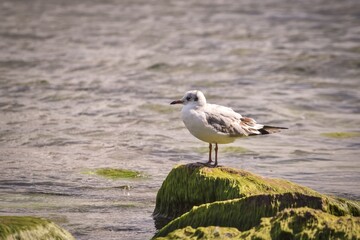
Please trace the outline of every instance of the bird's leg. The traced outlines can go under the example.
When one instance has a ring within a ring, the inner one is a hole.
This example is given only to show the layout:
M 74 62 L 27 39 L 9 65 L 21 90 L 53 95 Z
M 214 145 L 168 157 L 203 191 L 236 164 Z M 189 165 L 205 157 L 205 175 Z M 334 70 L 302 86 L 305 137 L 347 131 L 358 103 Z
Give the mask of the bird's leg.
M 205 163 L 199 162 L 196 163 L 209 167 L 211 167 L 214 166 L 210 163 L 212 163 L 212 145 L 213 144 L 209 143 L 209 158 L 208 162 Z
M 219 144 L 215 143 L 215 162 L 213 166 L 216 167 L 218 163 L 217 161 L 218 149 L 218 145 Z
M 212 154 L 212 145 L 213 144 L 209 143 L 209 159 L 207 163 L 207 164 L 211 164 L 212 160 L 211 156 Z

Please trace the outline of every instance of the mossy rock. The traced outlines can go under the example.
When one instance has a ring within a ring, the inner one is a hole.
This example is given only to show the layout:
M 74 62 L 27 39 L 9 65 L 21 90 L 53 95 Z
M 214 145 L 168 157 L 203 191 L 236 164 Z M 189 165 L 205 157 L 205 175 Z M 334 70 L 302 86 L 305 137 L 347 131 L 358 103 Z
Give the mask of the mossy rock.
M 224 167 L 212 168 L 205 167 L 200 164 L 189 164 L 175 167 L 169 174 L 163 183 L 157 195 L 156 202 L 156 206 L 153 215 L 156 221 L 156 227 L 161 228 L 163 223 L 179 216 L 188 211 L 194 206 L 198 206 L 202 204 L 231 199 L 239 198 L 266 193 L 271 194 L 291 192 L 302 193 L 315 196 L 320 196 L 320 194 L 310 189 L 290 182 L 285 180 L 264 178 L 246 171 L 242 170 Z
M 167 236 L 163 237 L 158 237 L 154 239 L 159 240 L 176 240 L 180 239 L 185 240 L 190 240 L 205 239 L 209 240 L 216 239 L 220 240 L 221 239 L 238 239 L 241 234 L 241 232 L 235 228 L 223 227 L 214 226 L 204 227 L 199 227 L 195 229 L 189 226 L 188 227 L 176 230 L 168 234 Z
M 233 227 L 241 231 L 246 231 L 259 225 L 262 218 L 276 216 L 277 213 L 288 208 L 296 208 L 307 207 L 329 213 L 335 216 L 356 215 L 358 211 L 352 212 L 354 202 L 344 204 L 336 199 L 323 196 L 312 196 L 301 193 L 283 193 L 281 194 L 263 194 L 223 201 L 218 201 L 193 207 L 190 211 L 175 219 L 168 224 L 159 231 L 156 236 L 165 236 L 172 231 L 189 226 L 196 228 L 202 226 L 210 226 Z
M 360 239 L 360 217 L 343 216 L 339 217 L 324 212 L 320 210 L 316 210 L 309 208 L 298 208 L 296 209 L 287 209 L 278 213 L 275 217 L 262 218 L 259 225 L 246 231 L 240 231 L 236 228 L 214 226 L 193 228 L 189 226 L 184 228 L 178 229 L 163 237 L 156 238 L 156 240 L 175 239 L 243 239 L 247 240 L 254 239 L 292 239 L 296 240 L 307 239 Z
M 274 217 L 280 212 L 290 208 L 296 209 L 305 207 L 321 211 L 334 216 L 341 216 L 360 217 L 360 202 L 323 195 L 313 190 L 290 182 L 285 180 L 264 178 L 246 171 L 224 167 L 212 168 L 207 167 L 202 164 L 189 164 L 175 167 L 169 174 L 163 183 L 157 195 L 156 206 L 153 214 L 155 221 L 155 226 L 160 230 L 154 237 L 163 237 L 172 232 L 189 226 L 195 229 L 201 227 L 218 226 L 228 228 L 235 228 L 240 231 L 248 231 L 260 225 L 262 218 Z
M 56 224 L 50 221 L 43 218 L 32 217 L 28 216 L 0 216 L 0 239 L 13 240 L 11 239 L 22 240 L 34 239 L 41 240 L 76 240 L 70 233 L 56 225 Z

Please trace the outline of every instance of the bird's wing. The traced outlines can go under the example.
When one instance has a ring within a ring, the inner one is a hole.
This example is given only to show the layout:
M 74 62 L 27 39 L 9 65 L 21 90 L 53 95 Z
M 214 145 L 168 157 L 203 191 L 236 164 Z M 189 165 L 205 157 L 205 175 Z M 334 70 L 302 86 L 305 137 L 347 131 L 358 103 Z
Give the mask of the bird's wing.
M 255 120 L 251 118 L 242 117 L 239 113 L 237 113 L 230 108 L 225 107 L 217 105 L 209 104 L 209 106 L 205 112 L 206 120 L 210 127 L 219 132 L 232 136 L 236 137 L 262 134 L 257 130 L 262 129 L 263 125 L 257 124 Z
M 250 135 L 255 135 L 264 134 L 262 131 L 262 130 L 264 126 L 265 125 L 259 124 L 253 119 L 248 117 L 242 117 L 241 120 L 240 124 L 241 128 L 245 130 L 247 136 Z

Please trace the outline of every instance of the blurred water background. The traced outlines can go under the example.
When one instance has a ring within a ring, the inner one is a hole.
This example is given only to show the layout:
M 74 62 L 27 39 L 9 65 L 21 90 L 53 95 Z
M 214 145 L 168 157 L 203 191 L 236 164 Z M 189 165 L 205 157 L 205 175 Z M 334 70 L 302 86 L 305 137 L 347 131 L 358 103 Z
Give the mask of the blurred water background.
M 291 128 L 279 134 L 241 139 L 232 145 L 220 145 L 219 164 L 244 169 L 268 177 L 284 178 L 328 194 L 360 200 L 359 130 L 360 122 L 360 5 L 358 0 L 315 0 L 297 1 L 275 0 L 172 1 L 60 0 L 1 0 L 0 5 L 0 215 L 31 215 L 49 218 L 68 230 L 78 239 L 149 239 L 155 231 L 151 215 L 154 208 L 156 194 L 168 172 L 176 165 L 207 160 L 207 144 L 199 141 L 189 134 L 180 119 L 180 106 L 169 106 L 170 101 L 180 98 L 189 89 L 199 89 L 204 92 L 209 102 L 229 106 L 245 116 L 254 117 L 258 122 Z M 85 173 L 102 167 L 119 168 L 141 171 L 147 178 L 131 180 L 112 180 Z

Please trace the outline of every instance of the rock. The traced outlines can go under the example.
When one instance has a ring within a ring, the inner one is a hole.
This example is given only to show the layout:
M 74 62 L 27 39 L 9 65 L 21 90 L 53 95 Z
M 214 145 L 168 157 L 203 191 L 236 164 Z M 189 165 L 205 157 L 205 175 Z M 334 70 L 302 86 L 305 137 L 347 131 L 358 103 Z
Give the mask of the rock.
M 241 232 L 235 228 L 223 227 L 214 226 L 204 227 L 199 227 L 195 229 L 189 226 L 188 227 L 176 230 L 170 233 L 165 237 L 159 237 L 154 239 L 159 240 L 181 239 L 183 240 L 190 239 L 239 239 Z
M 260 225 L 262 219 L 276 216 L 285 209 L 290 208 L 296 209 L 306 207 L 336 216 L 360 216 L 359 202 L 326 196 L 308 188 L 290 182 L 285 180 L 264 178 L 242 170 L 222 167 L 216 168 L 210 168 L 197 164 L 190 164 L 176 167 L 168 175 L 158 193 L 154 213 L 155 225 L 161 229 L 154 237 L 164 237 L 170 233 L 190 226 L 195 229 L 202 227 L 218 226 L 228 228 L 234 228 L 240 231 L 247 231 Z M 174 220 L 168 223 L 173 218 Z
M 170 233 L 165 237 L 156 238 L 156 240 L 175 239 L 260 239 L 343 239 L 358 239 L 360 235 L 360 218 L 356 217 L 346 216 L 338 217 L 324 212 L 320 210 L 316 210 L 309 208 L 299 208 L 295 209 L 287 209 L 278 213 L 276 216 L 267 218 L 262 218 L 259 225 L 241 233 L 237 228 L 211 226 L 207 227 L 199 227 L 195 229 L 191 227 L 188 227 L 176 230 Z
M 157 195 L 156 202 L 156 206 L 153 215 L 156 220 L 165 219 L 170 220 L 187 212 L 194 206 L 212 202 L 238 198 L 267 193 L 274 193 L 297 192 L 316 196 L 320 196 L 320 194 L 308 188 L 300 186 L 285 180 L 275 179 L 267 179 L 243 170 L 234 169 L 222 167 L 216 168 L 209 168 L 199 164 L 189 164 L 175 167 L 169 174 L 163 183 Z
M 54 223 L 50 221 L 43 218 L 32 217 L 28 216 L 0 216 L 0 239 L 5 239 L 10 240 L 14 239 L 19 240 L 38 239 L 55 240 L 75 240 L 75 238 L 67 231 L 61 228 Z
M 210 226 L 233 227 L 241 231 L 246 231 L 257 226 L 261 223 L 261 219 L 265 217 L 273 217 L 285 209 L 307 207 L 329 213 L 335 216 L 339 215 L 341 216 L 348 215 L 352 216 L 351 208 L 346 204 L 342 204 L 335 200 L 324 197 L 316 196 L 311 196 L 300 193 L 284 193 L 280 194 L 267 194 L 257 195 L 229 200 L 221 201 L 217 201 L 193 207 L 190 211 L 175 219 L 168 224 L 159 231 L 156 236 L 165 236 L 172 231 L 189 226 L 196 228 L 200 226 Z

